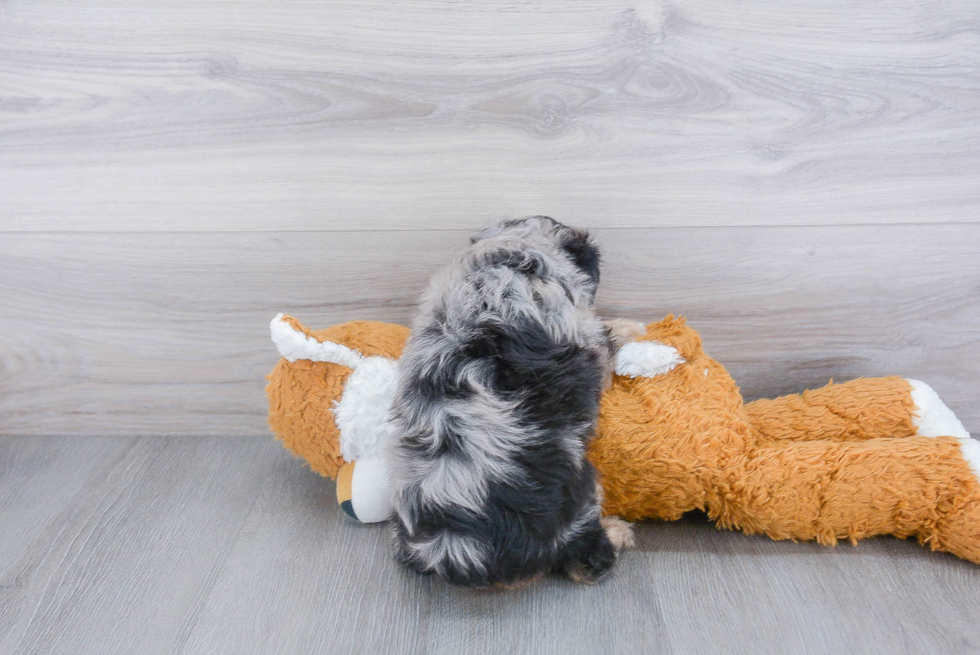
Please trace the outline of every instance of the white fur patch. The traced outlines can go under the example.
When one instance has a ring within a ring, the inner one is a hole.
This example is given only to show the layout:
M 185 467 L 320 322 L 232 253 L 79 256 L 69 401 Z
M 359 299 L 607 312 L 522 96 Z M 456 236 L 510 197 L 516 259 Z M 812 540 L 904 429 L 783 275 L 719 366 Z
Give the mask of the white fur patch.
M 333 408 L 334 419 L 340 432 L 340 447 L 343 458 L 348 461 L 358 460 L 364 457 L 380 457 L 390 440 L 390 427 L 388 417 L 395 394 L 398 374 L 398 362 L 382 357 L 362 358 L 346 381 L 344 391 L 339 401 L 335 401 Z
M 430 540 L 406 544 L 414 552 L 426 569 L 434 570 L 442 574 L 446 574 L 447 564 L 451 563 L 453 567 L 468 571 L 484 572 L 486 568 L 485 562 L 488 558 L 485 544 L 476 538 L 461 534 L 446 531 L 442 531 Z
M 307 360 L 334 363 L 352 368 L 356 368 L 363 359 L 362 355 L 356 351 L 345 346 L 331 342 L 318 342 L 314 339 L 296 330 L 283 320 L 283 314 L 279 312 L 270 324 L 271 337 L 281 356 L 291 362 L 303 359 Z
M 615 370 L 617 374 L 632 377 L 652 377 L 666 373 L 685 361 L 675 348 L 653 341 L 637 341 L 623 345 L 619 350 L 616 356 Z
M 980 442 L 973 439 L 958 418 L 942 401 L 936 392 L 927 384 L 918 380 L 906 379 L 912 388 L 911 397 L 916 408 L 913 414 L 913 422 L 919 436 L 930 437 L 949 436 L 957 438 L 960 442 L 961 453 L 976 476 L 980 479 Z
M 913 422 L 920 436 L 934 437 L 941 436 L 952 436 L 958 438 L 970 438 L 969 434 L 956 416 L 942 401 L 936 392 L 927 384 L 922 381 L 907 379 L 912 388 L 911 396 L 916 408 L 913 418 Z

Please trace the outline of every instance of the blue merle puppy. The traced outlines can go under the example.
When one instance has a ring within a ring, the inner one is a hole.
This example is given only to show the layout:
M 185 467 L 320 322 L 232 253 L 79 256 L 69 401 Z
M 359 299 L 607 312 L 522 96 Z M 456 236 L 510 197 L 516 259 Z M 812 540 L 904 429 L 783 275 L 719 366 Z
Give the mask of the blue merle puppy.
M 643 332 L 643 326 L 631 321 L 602 322 L 592 309 L 599 278 L 600 253 L 587 232 L 570 228 L 547 217 L 537 216 L 503 223 L 476 234 L 471 245 L 433 279 L 422 298 L 419 314 L 400 361 L 400 376 L 391 418 L 394 438 L 389 464 L 395 499 L 394 539 L 397 559 L 421 574 L 435 573 L 454 584 L 476 587 L 513 584 L 558 571 L 579 582 L 595 582 L 612 567 L 621 548 L 631 543 L 630 525 L 614 517 L 602 517 L 595 471 L 585 458 L 586 446 L 595 433 L 601 391 L 610 378 L 617 345 Z

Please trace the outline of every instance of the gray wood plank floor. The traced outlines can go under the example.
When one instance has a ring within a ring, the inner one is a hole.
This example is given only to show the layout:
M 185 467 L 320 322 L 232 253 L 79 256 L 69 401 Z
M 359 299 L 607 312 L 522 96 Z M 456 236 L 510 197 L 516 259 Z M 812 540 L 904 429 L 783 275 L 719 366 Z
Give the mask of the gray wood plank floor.
M 341 518 L 331 484 L 303 467 L 269 438 L 0 438 L 0 642 L 1 653 L 558 653 L 975 653 L 980 647 L 980 567 L 891 538 L 872 539 L 855 547 L 780 542 L 723 531 L 696 517 L 672 523 L 649 523 L 638 526 L 638 548 L 627 553 L 610 578 L 591 588 L 552 578 L 516 592 L 475 592 L 416 577 L 393 564 L 383 526 L 357 526 Z

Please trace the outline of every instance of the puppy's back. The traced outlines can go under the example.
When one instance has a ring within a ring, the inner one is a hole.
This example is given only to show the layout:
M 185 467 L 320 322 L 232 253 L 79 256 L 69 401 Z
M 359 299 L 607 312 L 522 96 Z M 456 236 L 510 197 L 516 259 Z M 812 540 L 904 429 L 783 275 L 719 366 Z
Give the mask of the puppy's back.
M 396 495 L 395 542 L 399 559 L 422 573 L 437 573 L 456 583 L 474 586 L 512 582 L 548 571 L 557 564 L 562 549 L 586 524 L 597 519 L 593 469 L 584 459 L 585 445 L 594 428 L 608 349 L 604 327 L 592 313 L 593 279 L 551 234 L 504 232 L 477 242 L 434 280 L 423 299 L 418 320 L 402 358 L 401 377 L 393 415 L 396 439 L 391 466 Z

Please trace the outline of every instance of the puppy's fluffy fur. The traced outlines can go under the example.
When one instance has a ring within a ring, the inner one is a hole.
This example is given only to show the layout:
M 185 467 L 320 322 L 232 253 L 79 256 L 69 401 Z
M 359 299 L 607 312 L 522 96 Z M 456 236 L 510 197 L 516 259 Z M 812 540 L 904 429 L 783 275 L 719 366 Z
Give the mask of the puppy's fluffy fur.
M 501 223 L 474 236 L 471 246 L 434 278 L 423 297 L 413 332 L 401 358 L 400 377 L 392 417 L 395 439 L 389 462 L 395 494 L 394 535 L 397 559 L 421 573 L 436 573 L 452 583 L 469 586 L 508 585 L 557 570 L 578 581 L 594 581 L 611 569 L 620 547 L 631 538 L 627 525 L 609 518 L 600 521 L 600 497 L 593 468 L 585 458 L 585 446 L 594 433 L 602 387 L 612 367 L 614 337 L 592 310 L 599 277 L 599 251 L 585 231 L 572 229 L 544 216 Z

